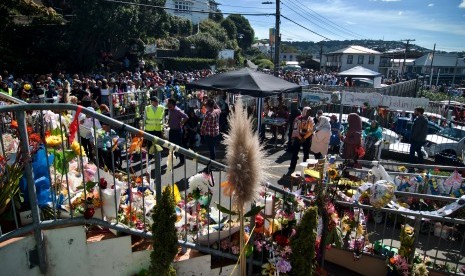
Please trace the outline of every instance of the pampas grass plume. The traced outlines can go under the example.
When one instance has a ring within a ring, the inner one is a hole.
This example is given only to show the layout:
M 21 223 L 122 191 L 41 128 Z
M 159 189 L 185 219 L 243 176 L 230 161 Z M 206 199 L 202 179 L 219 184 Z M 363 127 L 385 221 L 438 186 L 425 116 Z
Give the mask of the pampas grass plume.
M 268 176 L 267 167 L 269 163 L 265 157 L 265 153 L 263 147 L 259 141 L 258 133 L 254 132 L 252 126 L 252 119 L 248 117 L 247 113 L 242 104 L 242 99 L 237 99 L 234 110 L 231 114 L 228 119 L 230 127 L 229 135 L 225 135 L 225 138 L 223 142 L 226 146 L 226 163 L 228 166 L 228 180 L 229 184 L 233 190 L 233 201 L 235 205 L 239 207 L 253 200 L 257 195 L 260 185 L 265 182 Z

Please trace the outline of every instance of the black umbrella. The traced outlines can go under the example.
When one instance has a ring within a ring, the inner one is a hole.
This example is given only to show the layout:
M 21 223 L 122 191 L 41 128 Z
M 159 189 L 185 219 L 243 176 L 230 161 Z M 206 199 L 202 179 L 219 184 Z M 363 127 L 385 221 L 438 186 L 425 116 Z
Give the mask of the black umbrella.
M 186 85 L 186 88 L 194 88 L 210 90 L 216 90 L 239 93 L 243 95 L 247 95 L 258 98 L 270 96 L 284 93 L 301 92 L 302 87 L 298 85 L 265 73 L 255 71 L 248 68 L 244 68 L 239 70 L 222 73 L 198 80 Z

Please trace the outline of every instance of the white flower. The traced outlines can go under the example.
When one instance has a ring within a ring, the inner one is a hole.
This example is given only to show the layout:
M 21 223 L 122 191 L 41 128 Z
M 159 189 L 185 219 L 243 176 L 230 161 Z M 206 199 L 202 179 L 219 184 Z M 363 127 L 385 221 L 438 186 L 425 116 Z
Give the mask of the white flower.
M 19 140 L 12 135 L 12 134 L 7 133 L 2 135 L 3 142 L 4 146 L 5 153 L 3 153 L 2 148 L 1 146 L 0 148 L 0 155 L 6 156 L 12 153 L 16 153 L 19 145 Z
M 209 186 L 213 183 L 209 174 L 201 173 L 199 173 L 189 178 L 189 187 L 187 191 L 189 193 L 191 193 L 197 189 L 201 192 L 205 192 L 208 191 Z
M 54 111 L 47 110 L 46 112 L 45 110 L 43 117 L 45 122 L 49 124 L 51 127 L 51 129 L 55 129 L 59 128 L 59 115 L 53 112 Z

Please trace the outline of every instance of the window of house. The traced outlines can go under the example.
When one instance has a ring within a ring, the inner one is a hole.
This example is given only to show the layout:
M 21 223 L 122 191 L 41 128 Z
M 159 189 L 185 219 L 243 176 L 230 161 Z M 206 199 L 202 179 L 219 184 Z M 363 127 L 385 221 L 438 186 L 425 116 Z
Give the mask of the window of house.
M 283 55 L 283 59 L 286 59 L 287 56 L 285 55 Z
M 364 60 L 364 56 L 363 55 L 359 55 L 358 58 L 358 64 L 363 64 Z
M 191 10 L 192 3 L 185 1 L 176 1 L 175 4 L 175 8 L 176 12 L 187 13 L 189 13 Z
M 353 62 L 353 55 L 348 55 L 347 60 L 347 64 L 352 64 Z
M 293 59 L 293 55 L 290 55 L 289 58 L 291 61 Z
M 371 55 L 370 54 L 368 64 L 374 64 L 375 58 L 375 56 Z

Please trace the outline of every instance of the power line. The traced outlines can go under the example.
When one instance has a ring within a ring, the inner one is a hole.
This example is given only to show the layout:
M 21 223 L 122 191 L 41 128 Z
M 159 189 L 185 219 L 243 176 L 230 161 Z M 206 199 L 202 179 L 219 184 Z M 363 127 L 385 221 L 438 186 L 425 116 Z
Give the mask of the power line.
M 310 32 L 319 36 L 328 40 L 332 40 L 331 39 L 312 30 L 302 25 L 287 17 L 281 14 L 281 18 L 282 17 L 295 24 Z
M 317 18 L 318 17 L 312 16 L 321 22 L 324 23 L 329 23 L 329 24 L 334 26 L 340 30 L 341 30 L 346 33 L 356 37 L 364 38 L 368 38 L 368 37 L 361 35 L 358 34 L 344 27 L 339 25 L 340 24 L 335 23 L 331 20 L 321 15 L 317 12 L 308 7 L 308 6 L 300 4 L 300 6 L 304 9 L 306 9 L 309 13 L 310 15 L 310 12 L 321 18 L 322 18 L 322 20 Z M 299 4 L 299 3 L 293 0 L 289 0 L 292 2 L 296 5 Z
M 214 14 L 228 14 L 226 15 L 234 14 L 238 14 L 244 16 L 268 16 L 275 15 L 275 13 L 244 13 L 230 12 L 232 13 L 226 12 L 216 12 L 212 11 L 196 10 L 190 10 L 185 12 L 195 13 Z M 131 5 L 145 7 L 152 8 L 156 8 L 166 10 L 170 10 L 177 11 L 180 9 L 166 7 L 164 6 L 160 6 L 148 4 L 137 3 L 124 1 L 114 0 L 102 0 L 105 2 Z
M 312 21 L 303 15 L 299 12 L 295 10 L 288 5 L 284 3 L 282 4 L 287 7 L 292 11 L 297 14 L 305 20 L 306 20 L 312 24 L 320 28 L 325 30 L 330 33 L 336 36 L 340 36 L 339 35 L 333 32 L 318 24 Z
M 270 10 L 274 10 L 274 8 L 264 7 L 250 7 L 240 6 L 230 5 L 220 4 L 220 6 L 231 7 L 243 8 L 248 9 L 257 9 Z

